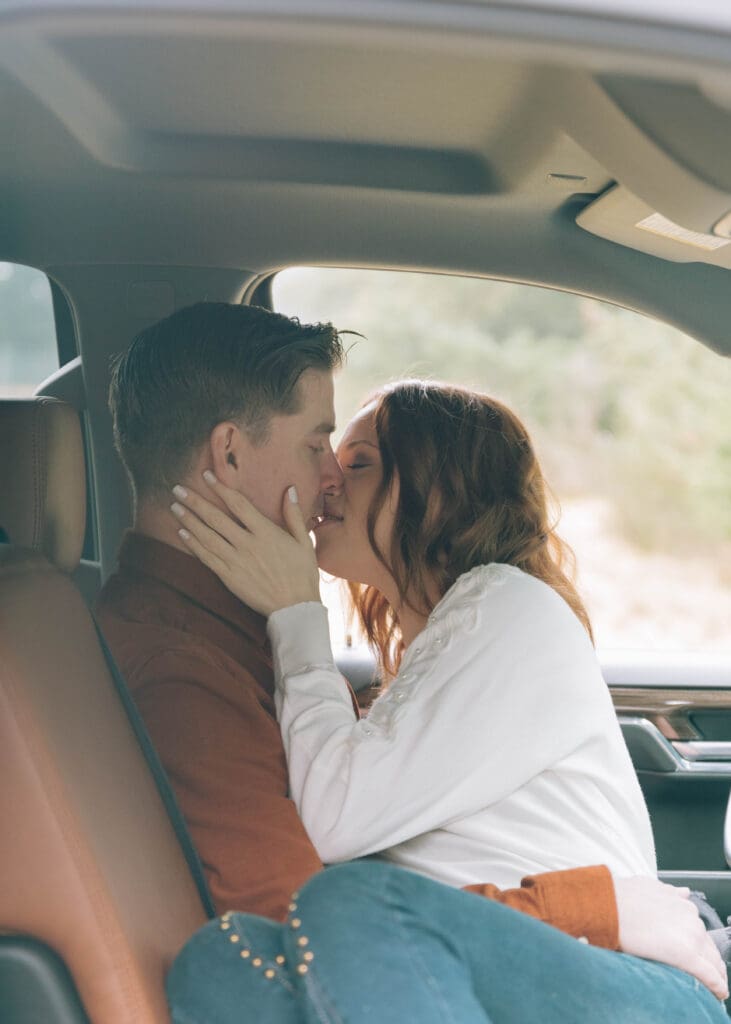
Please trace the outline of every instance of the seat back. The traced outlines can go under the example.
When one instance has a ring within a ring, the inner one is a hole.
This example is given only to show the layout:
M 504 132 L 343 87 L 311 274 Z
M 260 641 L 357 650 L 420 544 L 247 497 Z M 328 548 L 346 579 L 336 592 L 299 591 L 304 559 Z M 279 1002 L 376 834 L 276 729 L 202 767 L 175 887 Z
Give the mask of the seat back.
M 0 472 L 12 497 L 0 493 L 0 525 L 10 542 L 0 546 L 0 855 L 0 932 L 32 938 L 55 952 L 67 968 L 91 1024 L 160 1024 L 168 1020 L 164 989 L 164 974 L 181 945 L 207 919 L 186 861 L 106 665 L 89 612 L 69 576 L 79 556 L 83 534 L 83 452 L 78 419 L 63 402 L 45 400 L 0 403 Z M 9 471 L 14 464 L 27 466 L 21 474 Z M 64 473 L 57 473 L 59 459 L 65 462 Z M 19 487 L 27 488 L 25 506 Z

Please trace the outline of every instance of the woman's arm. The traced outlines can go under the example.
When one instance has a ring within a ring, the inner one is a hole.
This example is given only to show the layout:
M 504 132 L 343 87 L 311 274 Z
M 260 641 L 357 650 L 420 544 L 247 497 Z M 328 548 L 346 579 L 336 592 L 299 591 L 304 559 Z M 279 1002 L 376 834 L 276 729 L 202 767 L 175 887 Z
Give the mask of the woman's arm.
M 562 644 L 553 622 L 537 623 L 534 630 L 544 635 L 534 645 L 536 653 L 515 650 L 521 638 L 505 635 L 498 622 L 490 622 L 493 606 L 505 600 L 501 593 L 480 606 L 474 619 L 449 623 L 449 636 L 437 617 L 417 639 L 387 693 L 375 702 L 367 717 L 353 724 L 339 673 L 330 653 L 326 611 L 317 604 L 303 604 L 274 613 L 267 624 L 275 659 L 277 709 L 289 766 L 291 792 L 309 835 L 325 861 L 341 861 L 386 849 L 476 812 L 499 801 L 573 751 L 586 738 L 581 727 L 550 721 L 561 694 L 580 692 L 582 701 L 591 702 L 591 692 L 573 658 L 535 660 L 549 643 Z M 516 725 L 521 727 L 521 744 L 515 745 Z

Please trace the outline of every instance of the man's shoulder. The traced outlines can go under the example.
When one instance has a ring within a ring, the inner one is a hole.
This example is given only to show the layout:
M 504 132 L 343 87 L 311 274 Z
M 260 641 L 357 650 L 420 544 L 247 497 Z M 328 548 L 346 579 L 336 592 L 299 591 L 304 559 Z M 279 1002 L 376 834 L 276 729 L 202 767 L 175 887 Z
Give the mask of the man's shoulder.
M 171 650 L 179 646 L 185 649 L 200 642 L 200 638 L 186 635 L 181 617 L 180 628 L 176 628 L 174 609 L 176 599 L 174 594 L 165 593 L 163 587 L 153 579 L 136 580 L 118 572 L 111 575 L 102 588 L 96 602 L 95 613 L 98 622 L 117 660 L 131 661 L 133 651 L 137 652 L 140 658 L 146 658 L 158 651 Z
M 118 569 L 109 576 L 99 592 L 96 602 L 96 613 L 100 617 L 147 622 L 161 616 L 161 612 L 166 611 L 171 599 L 175 597 L 174 591 L 152 575 L 142 575 L 122 569 Z
M 192 629 L 183 601 L 153 580 L 130 583 L 116 573 L 109 578 L 100 594 L 96 609 L 97 620 L 121 672 L 131 690 L 136 691 L 150 685 L 167 683 L 174 680 L 223 693 L 242 684 L 256 685 L 256 678 L 247 666 L 233 658 L 201 630 Z
M 137 618 L 126 618 L 100 607 L 97 612 L 98 622 L 121 672 L 133 690 L 152 680 L 160 680 L 176 672 L 190 678 L 213 671 L 224 672 L 233 676 L 245 675 L 246 671 L 206 638 L 158 621 L 147 621 Z

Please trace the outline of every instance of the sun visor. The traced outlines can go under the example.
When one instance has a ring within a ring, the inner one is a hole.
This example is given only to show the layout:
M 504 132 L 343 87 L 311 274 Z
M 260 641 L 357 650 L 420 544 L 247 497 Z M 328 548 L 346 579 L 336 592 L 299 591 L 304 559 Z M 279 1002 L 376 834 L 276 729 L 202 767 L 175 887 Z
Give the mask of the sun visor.
M 615 243 L 674 262 L 699 262 L 731 269 L 731 239 L 720 234 L 706 234 L 685 228 L 671 221 L 620 184 L 604 193 L 577 216 L 576 223 L 586 231 Z M 724 217 L 717 227 L 728 223 L 728 217 Z

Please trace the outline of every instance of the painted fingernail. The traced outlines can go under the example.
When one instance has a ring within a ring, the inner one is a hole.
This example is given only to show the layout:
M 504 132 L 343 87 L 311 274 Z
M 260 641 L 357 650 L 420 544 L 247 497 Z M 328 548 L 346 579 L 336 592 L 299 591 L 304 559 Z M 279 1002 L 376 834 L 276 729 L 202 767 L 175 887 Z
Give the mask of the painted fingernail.
M 288 489 L 288 495 L 289 499 L 292 504 L 298 504 L 298 496 L 297 491 L 295 486 L 290 486 Z
M 202 475 L 204 480 L 209 484 L 214 484 L 218 482 L 214 474 L 209 470 L 205 470 Z
M 178 484 L 172 488 L 172 492 L 179 498 L 183 499 L 187 498 L 188 494 L 187 490 L 182 486 Z
M 181 519 L 185 514 L 185 508 L 176 502 L 170 505 L 172 513 Z
M 190 539 L 190 535 L 188 531 L 184 529 L 181 528 L 178 532 L 179 536 L 184 540 L 186 540 Z

